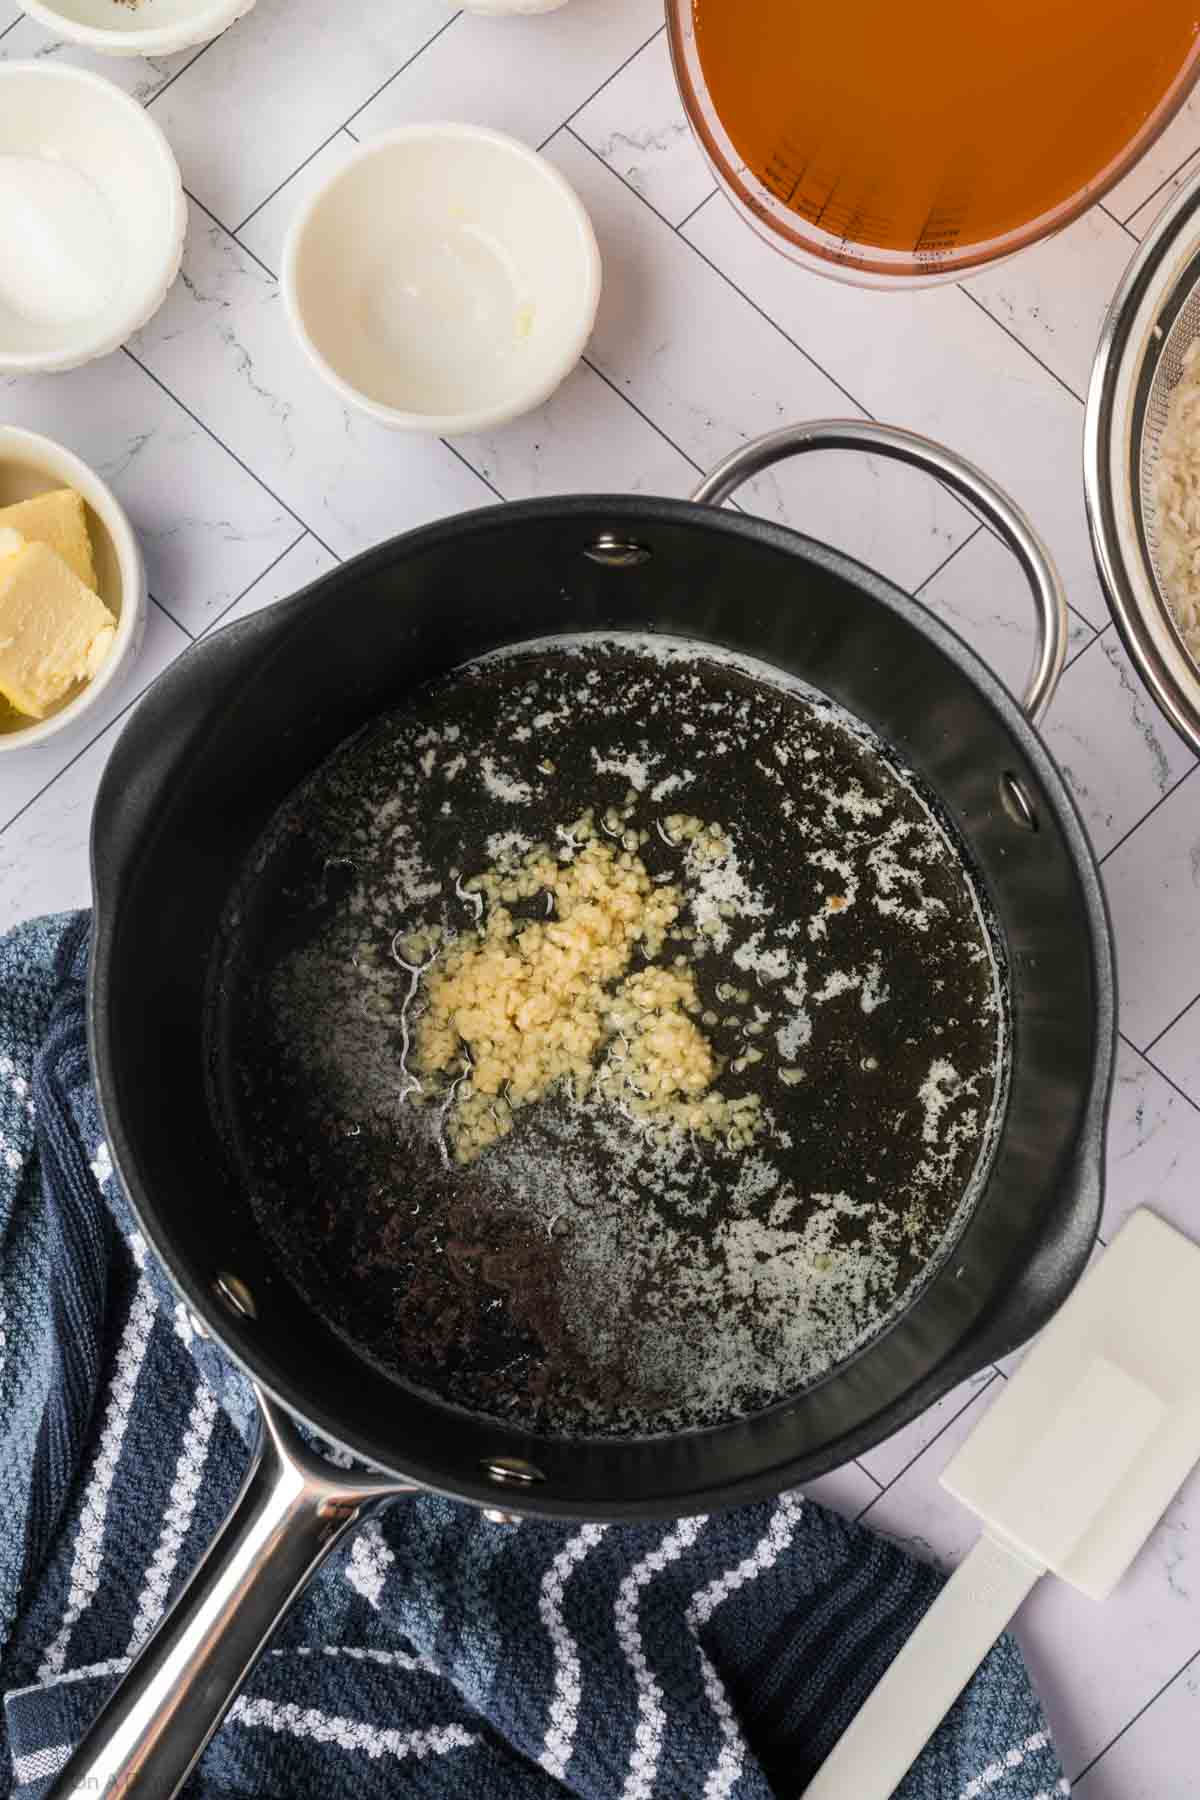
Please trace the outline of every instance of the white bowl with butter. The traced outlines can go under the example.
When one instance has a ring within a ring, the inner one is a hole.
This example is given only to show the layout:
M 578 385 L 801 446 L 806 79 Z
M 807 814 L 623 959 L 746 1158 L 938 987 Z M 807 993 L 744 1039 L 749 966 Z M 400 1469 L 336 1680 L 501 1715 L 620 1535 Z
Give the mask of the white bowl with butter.
M 75 727 L 126 677 L 144 638 L 148 601 L 143 559 L 129 519 L 107 484 L 75 454 L 45 437 L 14 427 L 0 427 L 0 681 L 31 691 L 40 702 L 57 661 L 70 670 L 91 671 L 60 698 L 48 700 L 44 717 L 22 716 L 6 701 L 0 702 L 0 754 L 25 749 Z M 62 575 L 62 559 L 76 563 L 70 538 L 52 534 L 52 521 L 33 526 L 58 554 L 52 558 L 30 554 L 13 594 L 10 528 L 26 526 L 25 508 L 14 515 L 8 509 L 68 488 L 82 499 L 96 593 L 113 624 L 102 618 L 100 633 L 84 599 Z M 91 650 L 100 657 L 93 668 L 88 660 Z
M 25 373 L 69 369 L 115 350 L 151 317 L 163 300 L 180 267 L 187 215 L 178 167 L 164 134 L 144 108 L 103 77 L 61 62 L 0 63 L 0 372 Z
M 297 213 L 285 247 L 281 283 L 289 321 L 316 368 L 345 401 L 389 428 L 446 436 L 492 429 L 543 403 L 578 362 L 594 324 L 601 286 L 600 256 L 589 217 L 574 190 L 546 159 L 506 134 L 473 125 L 437 123 L 401 127 L 364 143 Z

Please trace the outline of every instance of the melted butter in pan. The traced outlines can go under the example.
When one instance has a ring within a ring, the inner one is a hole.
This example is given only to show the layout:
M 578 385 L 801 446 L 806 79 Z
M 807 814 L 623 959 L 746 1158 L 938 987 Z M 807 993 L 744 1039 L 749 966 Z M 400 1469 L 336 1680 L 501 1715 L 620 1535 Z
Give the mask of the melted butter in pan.
M 953 1240 L 986 1168 L 1005 1081 L 1003 976 L 982 900 L 947 821 L 879 742 L 835 707 L 754 665 L 610 638 L 500 657 L 458 672 L 344 746 L 283 809 L 244 872 L 229 912 L 212 1040 L 218 1108 L 262 1227 L 288 1276 L 344 1337 L 406 1381 L 473 1410 L 553 1433 L 653 1432 L 713 1424 L 766 1407 L 827 1373 L 897 1314 Z M 648 1130 L 595 1087 L 582 1103 L 563 1090 L 519 1111 L 512 1128 L 465 1169 L 447 1158 L 439 1107 L 415 1103 L 408 1054 L 421 985 L 392 955 L 398 932 L 470 929 L 479 910 L 463 884 L 499 859 L 553 838 L 563 820 L 626 811 L 650 875 L 684 891 L 688 957 L 727 1095 L 758 1094 L 765 1124 L 749 1145 Z M 683 816 L 720 826 L 729 853 L 691 868 L 670 820 Z

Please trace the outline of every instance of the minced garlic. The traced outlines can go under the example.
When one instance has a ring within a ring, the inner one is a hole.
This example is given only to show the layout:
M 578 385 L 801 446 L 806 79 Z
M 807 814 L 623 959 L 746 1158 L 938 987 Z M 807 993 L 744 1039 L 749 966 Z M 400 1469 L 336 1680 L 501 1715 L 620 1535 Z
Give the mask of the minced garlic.
M 637 851 L 638 837 L 626 830 L 612 844 L 597 836 L 591 812 L 556 834 L 569 846 L 556 854 L 543 843 L 465 883 L 464 894 L 479 896 L 483 908 L 477 927 L 450 942 L 424 972 L 424 1010 L 414 1024 L 414 1067 L 422 1076 L 448 1076 L 447 1135 L 458 1161 L 466 1163 L 511 1130 L 513 1110 L 541 1099 L 555 1083 L 566 1082 L 577 1101 L 599 1091 L 652 1130 L 684 1130 L 738 1148 L 750 1142 L 761 1120 L 757 1095 L 729 1101 L 712 1088 L 722 1065 L 694 1017 L 702 1011 L 694 980 L 680 956 L 671 967 L 652 966 L 684 904 L 677 885 L 652 881 Z M 546 894 L 551 916 L 525 923 L 513 919 L 512 905 Z M 674 835 L 694 840 L 705 829 L 699 821 L 673 818 Z M 646 961 L 629 973 L 636 948 Z

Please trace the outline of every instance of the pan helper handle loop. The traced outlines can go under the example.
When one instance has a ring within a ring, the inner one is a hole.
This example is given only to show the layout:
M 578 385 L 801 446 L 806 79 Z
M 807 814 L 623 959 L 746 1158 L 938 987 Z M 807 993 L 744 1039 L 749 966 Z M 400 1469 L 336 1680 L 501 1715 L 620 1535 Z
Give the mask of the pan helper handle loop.
M 1049 708 L 1065 663 L 1068 634 L 1068 611 L 1063 587 L 1049 552 L 1022 509 L 978 467 L 931 439 L 897 427 L 867 421 L 828 419 L 780 428 L 737 449 L 716 466 L 691 497 L 695 503 L 722 504 L 742 484 L 779 461 L 815 450 L 852 450 L 880 455 L 911 465 L 938 479 L 983 515 L 1021 564 L 1035 600 L 1038 632 L 1034 661 L 1021 704 L 1030 720 L 1038 725 Z

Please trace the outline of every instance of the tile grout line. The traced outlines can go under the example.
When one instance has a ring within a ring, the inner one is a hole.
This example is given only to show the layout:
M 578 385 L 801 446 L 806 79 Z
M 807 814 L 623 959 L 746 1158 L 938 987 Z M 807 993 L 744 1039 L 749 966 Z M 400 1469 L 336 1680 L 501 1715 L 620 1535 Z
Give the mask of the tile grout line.
M 1119 1031 L 1119 1037 L 1141 1060 L 1145 1061 L 1178 1096 L 1196 1111 L 1200 1113 L 1200 1104 L 1196 1101 L 1144 1051 L 1140 1050 L 1124 1032 Z M 1198 995 L 1180 1018 L 1200 1002 Z
M 706 472 L 700 464 L 677 444 L 661 426 L 646 413 L 630 395 L 623 392 L 619 385 L 594 361 L 585 352 L 580 359 L 596 376 L 622 400 L 699 475 L 703 476 Z
M 1100 201 L 1097 205 L 1099 211 L 1103 212 L 1114 224 L 1131 238 L 1136 243 L 1141 242 L 1137 235 L 1126 222 L 1117 217 L 1104 202 Z M 1136 215 L 1131 213 L 1130 217 Z
M 278 283 L 278 277 L 256 253 L 237 239 L 235 234 L 205 203 L 201 201 L 185 187 L 184 192 L 190 203 L 196 207 L 220 230 L 237 243 L 241 248 L 273 282 Z
M 1090 634 L 1078 648 L 1068 654 L 1064 664 L 1064 673 L 1075 664 L 1090 647 L 1104 637 L 1111 627 L 1111 621 L 1098 629 L 1068 601 L 1068 610 L 1075 619 L 1079 621 Z
M 676 234 L 708 268 L 712 270 L 785 340 L 803 356 L 807 362 L 847 400 L 854 409 L 869 421 L 875 422 L 875 416 L 796 339 L 755 301 L 713 260 L 679 229 Z M 975 517 L 968 508 L 963 507 L 970 517 Z
M 920 598 L 926 587 L 937 578 L 956 557 L 983 532 L 1004 549 L 1008 547 L 986 520 L 978 519 L 974 528 L 933 570 L 912 592 L 913 598 Z M 1111 627 L 1111 621 L 1098 629 L 1068 601 L 1068 611 L 1089 635 L 1066 659 L 1063 672 L 1074 665 L 1089 647 L 1101 637 Z
M 464 16 L 461 7 L 411 54 L 405 60 L 392 74 L 357 107 L 344 120 L 341 128 L 347 128 L 356 119 L 435 42 Z
M 350 122 L 356 118 L 396 80 L 439 38 L 463 15 L 461 10 L 455 12 L 395 70 L 342 122 L 250 211 L 229 234 L 236 238 L 245 227 L 264 208 L 344 130 L 356 143 L 360 141 L 349 129 Z
M 874 417 L 847 389 L 822 367 L 811 354 L 737 285 L 732 278 L 681 232 L 675 231 L 676 236 L 710 269 L 716 274 L 757 314 L 762 318 L 820 374 L 847 399 L 857 412 L 869 419 Z M 558 129 L 565 131 L 615 180 L 644 205 L 669 232 L 675 230 L 645 196 L 641 194 L 567 123 Z M 547 143 L 558 133 L 553 133 Z
M 298 534 L 294 540 L 274 557 L 254 578 L 251 582 L 232 598 L 224 608 L 210 619 L 198 636 L 196 641 L 209 635 L 229 613 L 234 608 L 289 555 L 311 534 L 304 528 Z
M 937 579 L 942 573 L 968 545 L 974 542 L 981 532 L 985 530 L 985 522 L 979 521 L 971 532 L 945 556 L 912 592 L 914 598 L 919 598 L 927 586 Z
M 571 123 L 588 106 L 640 55 L 666 30 L 665 22 L 657 27 L 644 42 L 639 45 L 577 106 L 563 119 L 559 121 L 548 135 L 536 148 L 540 151 L 562 130 L 570 127 Z
M 482 482 L 499 501 L 504 502 L 508 499 L 489 477 L 476 467 L 460 449 L 447 438 L 441 438 L 437 440 L 474 475 Z
M 148 599 L 174 624 L 194 643 L 198 634 L 191 630 L 168 609 L 162 600 L 148 591 Z
M 944 1434 L 981 1395 L 988 1391 L 1000 1375 L 1000 1371 L 990 1364 L 993 1370 L 988 1379 L 980 1384 L 954 1413 L 924 1445 L 885 1483 L 880 1483 L 881 1491 L 869 1504 L 873 1506 L 877 1499 L 888 1493 L 916 1463 L 928 1453 Z
M 956 284 L 958 290 L 1015 344 L 1019 346 L 1032 360 L 1081 406 L 1084 404 L 1082 397 L 1074 388 L 1035 352 L 1028 344 L 990 310 L 979 298 L 961 282 Z
M 1133 1715 L 1097 1754 L 1072 1778 L 1073 1782 L 1081 1780 L 1149 1710 L 1200 1657 L 1200 1652 L 1194 1652 Z
M 463 15 L 460 10 L 455 12 L 415 50 L 342 122 L 276 185 L 241 221 L 236 227 L 229 227 L 207 205 L 186 189 L 189 198 L 211 219 L 239 243 L 238 233 L 307 166 L 331 142 L 395 80 Z M 206 46 L 158 92 L 165 92 L 212 44 Z M 265 269 L 266 265 L 244 244 L 240 246 Z M 148 105 L 159 97 L 155 94 Z
M 1150 205 L 1163 190 L 1180 175 L 1181 171 L 1196 157 L 1197 152 L 1194 148 L 1176 167 L 1172 169 L 1154 189 L 1127 215 L 1125 220 L 1117 221 L 1124 225 L 1146 207 Z
M 1108 624 L 1097 629 L 1067 601 L 1068 610 L 1072 617 L 1080 621 L 1087 629 L 1091 635 L 1064 661 L 1063 674 L 1081 660 L 1085 653 L 1102 638 L 1109 628 Z M 1054 722 L 1049 720 L 1049 725 Z
M 123 353 L 224 451 L 296 524 L 306 531 L 339 563 L 343 560 L 321 536 L 255 473 L 243 459 L 234 451 L 181 399 L 172 391 L 148 365 L 142 362 L 126 344 L 122 348 Z
M 692 208 L 684 218 L 672 224 L 672 228 L 677 234 L 682 236 L 685 227 L 692 222 L 695 218 L 721 191 L 719 187 L 714 187 L 696 206 Z
M 335 138 L 348 129 L 345 125 L 339 125 L 281 181 L 230 231 L 230 235 L 240 240 L 239 233 L 306 168 L 310 165 Z M 248 254 L 255 255 L 244 244 Z
M 148 592 L 148 597 L 171 622 L 192 642 L 196 641 L 197 634 L 188 628 L 163 601 L 153 594 Z
M 859 1458 L 855 1458 L 852 1463 L 870 1480 L 877 1490 L 875 1496 L 866 1504 L 871 1505 L 884 1490 L 883 1485 Z
M 183 67 L 172 74 L 168 79 L 145 103 L 146 111 L 152 106 L 202 57 L 217 43 L 224 34 L 220 33 L 217 37 L 202 45 Z
M 1161 795 L 1157 801 L 1117 840 L 1103 856 L 1098 859 L 1102 867 L 1129 839 L 1200 767 L 1200 763 L 1194 763 L 1191 767 Z
M 1142 1054 L 1147 1055 L 1186 1015 L 1196 1003 L 1198 997 L 1194 995 L 1189 1002 L 1157 1032 L 1153 1038 L 1148 1041 Z

